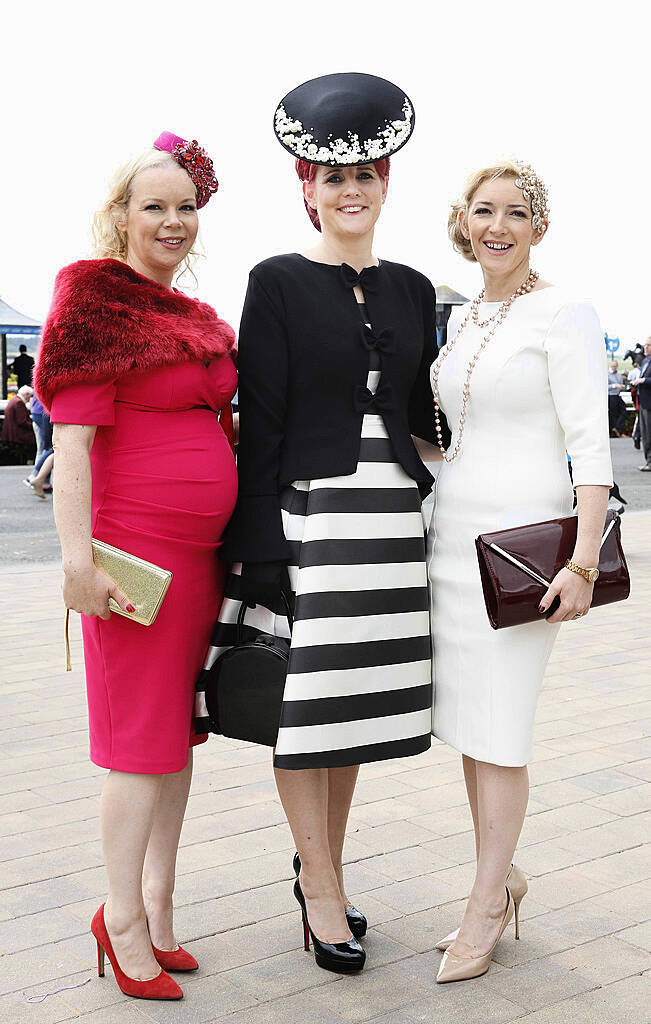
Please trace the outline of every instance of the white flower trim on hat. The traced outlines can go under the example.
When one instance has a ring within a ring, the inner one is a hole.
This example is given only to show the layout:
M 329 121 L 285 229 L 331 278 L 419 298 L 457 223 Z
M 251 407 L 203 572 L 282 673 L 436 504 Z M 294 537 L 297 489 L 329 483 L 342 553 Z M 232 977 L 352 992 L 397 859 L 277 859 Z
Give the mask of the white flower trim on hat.
M 379 161 L 394 152 L 410 135 L 413 117 L 413 110 L 406 96 L 403 107 L 404 120 L 385 121 L 385 128 L 378 128 L 378 138 L 365 140 L 361 145 L 358 135 L 348 131 L 348 141 L 340 138 L 330 141 L 328 146 L 317 146 L 311 133 L 305 130 L 302 123 L 289 117 L 281 103 L 275 114 L 275 128 L 280 141 L 298 157 L 311 162 L 341 165 Z

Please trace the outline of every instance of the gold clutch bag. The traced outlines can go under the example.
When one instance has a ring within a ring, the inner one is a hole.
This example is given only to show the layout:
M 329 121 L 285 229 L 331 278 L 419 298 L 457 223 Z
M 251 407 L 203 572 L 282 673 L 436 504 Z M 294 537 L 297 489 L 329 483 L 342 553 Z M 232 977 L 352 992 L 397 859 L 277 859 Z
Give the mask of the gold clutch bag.
M 98 569 L 115 582 L 135 607 L 135 612 L 129 613 L 122 610 L 112 597 L 108 599 L 109 611 L 149 627 L 155 621 L 173 576 L 172 572 L 125 551 L 101 541 L 92 538 L 93 560 Z M 65 625 L 66 671 L 71 669 L 68 629 L 70 610 L 66 610 Z
M 96 566 L 106 575 L 113 580 L 129 599 L 136 609 L 133 613 L 124 612 L 113 599 L 109 598 L 109 607 L 112 613 L 121 615 L 148 627 L 155 621 L 173 576 L 171 572 L 141 558 L 99 540 L 92 539 L 93 558 Z

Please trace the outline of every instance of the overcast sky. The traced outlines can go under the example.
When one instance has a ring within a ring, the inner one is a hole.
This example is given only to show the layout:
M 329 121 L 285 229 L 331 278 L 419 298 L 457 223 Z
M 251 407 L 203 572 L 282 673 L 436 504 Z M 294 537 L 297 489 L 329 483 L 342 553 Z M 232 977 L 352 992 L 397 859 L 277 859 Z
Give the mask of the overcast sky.
M 410 95 L 417 115 L 413 139 L 393 160 L 389 197 L 376 232 L 375 255 L 411 265 L 470 296 L 480 290 L 479 271 L 453 251 L 446 235 L 448 205 L 469 170 L 507 155 L 531 162 L 549 186 L 552 228 L 532 261 L 544 278 L 596 303 L 604 328 L 626 346 L 651 334 L 649 271 L 649 43 L 637 2 L 500 3 L 361 0 L 170 3 L 166 0 L 36 3 L 14 1 L 2 18 L 2 242 L 0 258 L 0 296 L 36 319 L 45 316 L 56 269 L 89 253 L 89 226 L 93 210 L 101 203 L 107 179 L 117 163 L 149 146 L 163 128 L 199 141 L 213 157 L 221 189 L 199 216 L 206 259 L 199 265 L 199 295 L 237 326 L 249 268 L 268 255 L 308 249 L 317 237 L 305 214 L 291 160 L 274 139 L 271 121 L 276 104 L 285 93 L 307 78 L 336 71 L 364 71 L 392 79 Z

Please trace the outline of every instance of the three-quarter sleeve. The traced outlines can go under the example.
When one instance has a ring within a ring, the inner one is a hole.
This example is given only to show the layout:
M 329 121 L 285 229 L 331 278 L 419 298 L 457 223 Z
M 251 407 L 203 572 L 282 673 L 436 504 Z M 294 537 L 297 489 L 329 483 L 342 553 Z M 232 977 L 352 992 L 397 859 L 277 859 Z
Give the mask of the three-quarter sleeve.
M 283 529 L 279 496 L 280 453 L 285 433 L 288 375 L 288 340 L 281 310 L 251 271 L 241 321 L 238 352 L 240 429 L 238 451 L 239 494 L 236 509 L 225 534 L 222 557 L 231 561 L 254 562 L 286 561 L 290 553 Z
M 114 405 L 117 387 L 117 376 L 99 380 L 82 382 L 69 385 L 56 392 L 52 398 L 50 414 L 51 422 L 95 426 L 112 426 L 115 422 L 115 414 Z
M 612 486 L 612 469 L 609 438 L 607 397 L 607 367 L 603 332 L 594 307 L 588 302 L 572 302 L 564 305 L 555 315 L 543 345 L 547 355 L 550 387 L 557 414 L 565 435 L 567 451 L 572 459 L 573 485 L 597 485 Z
M 438 354 L 436 327 L 436 296 L 434 288 L 428 283 L 424 312 L 424 338 L 423 351 L 418 373 L 411 392 L 409 402 L 409 427 L 412 434 L 433 444 L 437 444 L 433 399 L 431 384 L 431 367 Z M 440 418 L 443 436 L 442 440 L 445 447 L 449 446 L 450 436 L 447 422 L 441 411 Z

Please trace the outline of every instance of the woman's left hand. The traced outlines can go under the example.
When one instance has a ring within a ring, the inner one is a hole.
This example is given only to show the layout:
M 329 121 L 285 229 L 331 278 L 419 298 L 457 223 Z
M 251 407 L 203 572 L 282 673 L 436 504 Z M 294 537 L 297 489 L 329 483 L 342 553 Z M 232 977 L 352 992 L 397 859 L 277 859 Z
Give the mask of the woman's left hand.
M 557 595 L 560 599 L 560 605 L 547 621 L 551 623 L 557 623 L 583 617 L 589 611 L 592 599 L 594 586 L 578 574 L 566 568 L 562 568 L 553 579 L 539 606 L 539 612 L 544 615 Z

